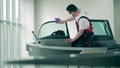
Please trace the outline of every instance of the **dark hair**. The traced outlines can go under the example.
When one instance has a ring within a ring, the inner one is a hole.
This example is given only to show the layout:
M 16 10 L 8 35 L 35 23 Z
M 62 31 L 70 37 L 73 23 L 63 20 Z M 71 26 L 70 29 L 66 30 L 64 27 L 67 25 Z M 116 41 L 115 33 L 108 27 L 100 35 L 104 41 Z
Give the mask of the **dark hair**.
M 66 10 L 70 13 L 78 10 L 78 8 L 73 4 L 71 4 L 67 6 Z

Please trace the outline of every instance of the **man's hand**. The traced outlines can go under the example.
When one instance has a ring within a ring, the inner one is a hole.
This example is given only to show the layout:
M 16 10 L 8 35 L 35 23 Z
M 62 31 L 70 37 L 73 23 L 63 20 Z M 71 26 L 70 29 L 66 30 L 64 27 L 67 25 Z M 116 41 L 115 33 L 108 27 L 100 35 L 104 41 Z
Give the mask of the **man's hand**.
M 59 18 L 55 18 L 56 23 L 60 23 L 61 19 Z

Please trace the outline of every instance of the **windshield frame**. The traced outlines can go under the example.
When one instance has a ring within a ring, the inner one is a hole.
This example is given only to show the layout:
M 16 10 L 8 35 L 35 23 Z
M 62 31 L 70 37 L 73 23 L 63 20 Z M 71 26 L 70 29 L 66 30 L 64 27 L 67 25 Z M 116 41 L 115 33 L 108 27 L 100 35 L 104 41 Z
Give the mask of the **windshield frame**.
M 54 39 L 59 39 L 66 38 L 70 38 L 70 36 L 67 23 L 63 23 L 65 24 L 67 36 L 63 37 L 59 36 L 61 37 L 40 37 L 40 32 L 41 34 L 42 27 L 49 23 L 53 23 L 60 24 L 55 22 L 57 21 L 49 21 L 44 23 L 40 26 L 38 34 L 38 40 L 43 39 L 51 39 L 49 38 Z
M 106 37 L 108 39 L 112 39 L 113 40 L 114 39 L 113 35 L 112 30 L 111 28 L 108 20 L 96 20 L 98 19 L 94 20 L 96 19 L 92 19 L 89 21 L 93 24 L 92 22 L 97 22 L 95 23 L 101 22 L 105 23 L 107 26 L 108 27 L 104 26 L 105 30 L 108 35 L 96 35 L 94 36 L 98 36 L 102 38 L 102 37 Z M 108 31 L 106 29 L 107 27 Z M 109 35 L 108 33 L 109 30 Z M 94 27 L 93 28 L 94 30 Z M 105 29 L 105 27 L 106 27 L 106 28 Z

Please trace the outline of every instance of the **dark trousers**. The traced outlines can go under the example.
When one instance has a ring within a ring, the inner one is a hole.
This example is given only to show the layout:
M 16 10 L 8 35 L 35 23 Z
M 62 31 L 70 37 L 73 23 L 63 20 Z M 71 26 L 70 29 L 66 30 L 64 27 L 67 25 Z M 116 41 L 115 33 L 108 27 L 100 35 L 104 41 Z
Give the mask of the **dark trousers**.
M 88 47 L 91 43 L 92 42 L 91 39 L 91 37 L 95 34 L 91 33 L 84 33 L 83 35 L 78 38 L 78 39 L 73 42 L 71 46 L 74 47 Z

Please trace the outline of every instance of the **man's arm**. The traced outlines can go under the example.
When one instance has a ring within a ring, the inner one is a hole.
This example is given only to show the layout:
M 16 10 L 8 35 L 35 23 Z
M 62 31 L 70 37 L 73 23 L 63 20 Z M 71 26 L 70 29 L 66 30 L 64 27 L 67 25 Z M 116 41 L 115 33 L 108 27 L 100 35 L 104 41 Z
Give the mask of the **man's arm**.
M 62 24 L 69 21 L 72 21 L 76 18 L 72 16 L 64 20 L 61 20 L 60 23 Z
M 71 39 L 67 39 L 67 42 L 70 43 L 71 43 L 78 39 L 84 32 L 84 30 L 80 30 L 76 35 L 75 37 Z

